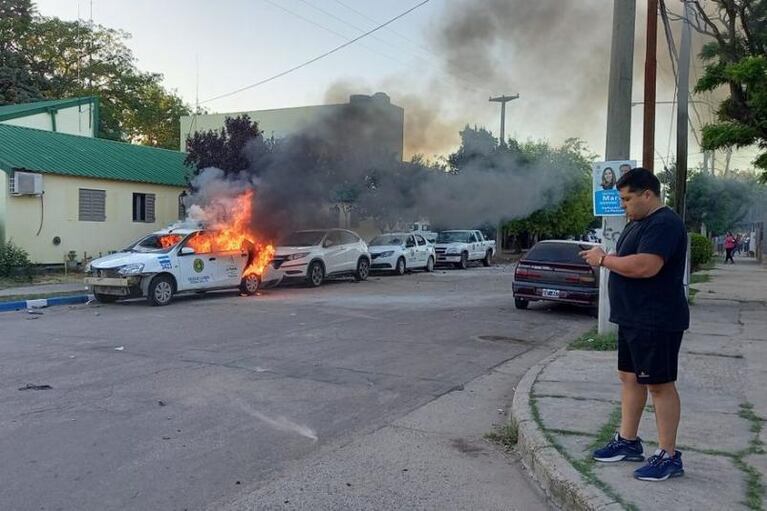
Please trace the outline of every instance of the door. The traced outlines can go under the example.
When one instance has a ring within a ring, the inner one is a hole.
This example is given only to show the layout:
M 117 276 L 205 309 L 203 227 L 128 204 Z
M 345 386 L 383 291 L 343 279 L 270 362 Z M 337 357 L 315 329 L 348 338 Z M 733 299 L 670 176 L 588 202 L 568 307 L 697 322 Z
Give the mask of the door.
M 347 231 L 340 231 L 341 241 L 344 248 L 344 267 L 342 271 L 356 271 L 357 267 L 357 263 L 361 254 L 360 240 L 354 233 Z
M 219 274 L 216 255 L 213 251 L 212 240 L 208 233 L 199 232 L 192 235 L 180 246 L 177 258 L 179 271 L 178 280 L 178 290 L 199 289 L 213 287 Z M 196 253 L 182 255 L 181 250 L 186 247 L 194 249 Z
M 242 275 L 249 258 L 249 254 L 244 250 L 231 250 L 218 252 L 214 255 L 216 260 L 211 262 L 215 264 L 214 275 L 215 285 L 223 287 L 238 287 L 241 281 Z
M 323 247 L 325 250 L 325 257 L 326 273 L 329 274 L 344 271 L 347 264 L 346 259 L 348 256 L 347 251 L 344 247 L 341 237 L 341 231 L 330 231 L 327 235 L 323 243 Z
M 417 246 L 416 251 L 417 259 L 416 263 L 417 267 L 425 267 L 427 263 L 430 251 L 429 246 L 425 239 L 419 235 L 415 235 L 415 238 Z
M 418 260 L 417 247 L 414 235 L 408 235 L 405 241 L 405 250 L 404 254 L 406 262 L 406 267 L 411 268 L 418 266 Z

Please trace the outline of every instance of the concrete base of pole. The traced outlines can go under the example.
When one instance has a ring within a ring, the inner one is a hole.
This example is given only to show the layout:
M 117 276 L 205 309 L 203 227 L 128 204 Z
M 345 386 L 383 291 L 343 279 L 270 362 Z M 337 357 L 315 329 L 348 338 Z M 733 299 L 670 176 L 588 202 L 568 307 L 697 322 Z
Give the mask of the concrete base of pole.
M 608 289 L 609 271 L 603 268 L 600 270 L 600 290 L 598 320 L 598 332 L 600 335 L 617 331 L 617 325 L 609 322 L 610 308 Z M 622 232 L 626 225 L 626 217 L 603 217 L 603 229 L 602 248 L 609 254 L 614 254 L 616 251 L 616 244 Z

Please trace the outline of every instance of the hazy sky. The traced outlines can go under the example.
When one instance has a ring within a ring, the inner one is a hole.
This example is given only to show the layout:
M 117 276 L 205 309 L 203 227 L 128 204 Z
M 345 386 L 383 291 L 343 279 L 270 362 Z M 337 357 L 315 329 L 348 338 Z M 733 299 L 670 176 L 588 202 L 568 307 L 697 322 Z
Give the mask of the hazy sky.
M 582 137 L 598 155 L 604 151 L 606 100 L 611 12 L 605 0 L 534 0 L 433 0 L 380 32 L 314 64 L 262 86 L 204 105 L 211 113 L 288 107 L 342 100 L 350 93 L 386 92 L 407 111 L 406 135 L 411 149 L 430 156 L 453 148 L 458 139 L 457 131 L 465 124 L 486 126 L 498 135 L 499 107 L 486 101 L 490 95 L 521 93 L 521 98 L 507 106 L 507 133 L 522 140 L 545 139 L 558 144 L 568 137 Z M 142 70 L 164 73 L 166 86 L 176 90 L 189 104 L 194 104 L 198 85 L 200 102 L 276 74 L 327 51 L 417 4 L 419 0 L 92 0 L 94 22 L 133 34 L 128 42 Z M 71 19 L 90 17 L 90 0 L 35 0 L 40 14 Z M 672 122 L 672 105 L 659 105 L 656 144 L 659 158 L 674 153 L 674 138 L 669 149 L 669 130 Z M 659 101 L 672 99 L 674 90 L 667 49 L 661 32 L 659 36 Z M 644 17 L 644 0 L 638 0 L 634 98 L 641 102 Z M 641 161 L 641 105 L 633 111 L 632 157 Z M 689 155 L 693 165 L 702 158 L 693 137 Z M 747 155 L 736 155 L 732 166 L 745 168 L 749 160 Z M 700 104 L 703 121 L 713 118 L 711 109 Z M 703 65 L 697 63 L 692 73 L 699 75 Z

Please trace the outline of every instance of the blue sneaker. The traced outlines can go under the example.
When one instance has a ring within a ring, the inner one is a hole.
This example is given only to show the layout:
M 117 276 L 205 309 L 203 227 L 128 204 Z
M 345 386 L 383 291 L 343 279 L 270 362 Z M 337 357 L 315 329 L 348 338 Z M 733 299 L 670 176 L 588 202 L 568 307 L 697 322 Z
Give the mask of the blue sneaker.
M 623 439 L 617 432 L 613 439 L 609 441 L 605 447 L 598 449 L 593 452 L 593 459 L 600 462 L 635 461 L 639 462 L 644 461 L 643 448 L 641 440 L 638 436 L 634 441 Z
M 665 450 L 660 450 L 648 459 L 648 463 L 644 466 L 634 471 L 635 478 L 645 481 L 652 481 L 656 482 L 665 480 L 671 478 L 684 476 L 684 472 L 682 460 L 682 453 L 677 449 L 673 457 L 668 457 Z

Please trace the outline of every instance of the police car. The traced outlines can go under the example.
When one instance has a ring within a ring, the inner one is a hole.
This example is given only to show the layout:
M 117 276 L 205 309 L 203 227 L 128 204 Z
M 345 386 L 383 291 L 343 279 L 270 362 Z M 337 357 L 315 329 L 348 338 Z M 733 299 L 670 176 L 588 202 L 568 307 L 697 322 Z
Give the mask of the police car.
M 236 250 L 222 250 L 215 232 L 199 229 L 171 228 L 152 233 L 140 239 L 122 251 L 93 260 L 85 270 L 89 275 L 84 282 L 89 286 L 97 301 L 105 303 L 114 302 L 121 298 L 145 297 L 150 304 L 159 306 L 168 304 L 177 293 L 235 288 L 248 295 L 254 295 L 258 290 L 260 277 L 254 273 L 243 276 L 243 272 L 250 264 L 256 255 L 256 248 L 247 242 Z

